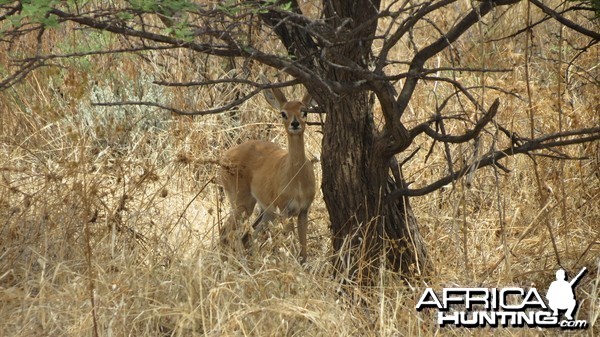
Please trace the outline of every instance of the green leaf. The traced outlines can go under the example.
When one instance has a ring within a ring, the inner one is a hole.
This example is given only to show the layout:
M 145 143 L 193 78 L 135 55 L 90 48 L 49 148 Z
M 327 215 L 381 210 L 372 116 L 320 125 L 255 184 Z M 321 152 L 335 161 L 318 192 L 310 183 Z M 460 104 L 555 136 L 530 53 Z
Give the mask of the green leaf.
M 9 20 L 14 27 L 20 26 L 22 21 L 26 20 L 27 22 L 38 23 L 50 28 L 58 26 L 58 19 L 50 14 L 49 13 L 58 2 L 57 0 L 25 0 L 21 2 L 22 8 L 19 14 L 14 15 L 9 18 Z

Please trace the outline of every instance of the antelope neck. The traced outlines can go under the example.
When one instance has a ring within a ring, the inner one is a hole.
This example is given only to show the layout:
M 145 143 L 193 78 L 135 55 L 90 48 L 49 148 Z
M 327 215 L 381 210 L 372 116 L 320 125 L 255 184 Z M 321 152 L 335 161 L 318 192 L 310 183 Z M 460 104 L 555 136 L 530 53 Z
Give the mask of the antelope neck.
M 304 139 L 303 134 L 296 135 L 292 135 L 288 134 L 288 157 L 290 168 L 298 170 L 305 165 L 306 159 L 305 151 L 304 146 Z

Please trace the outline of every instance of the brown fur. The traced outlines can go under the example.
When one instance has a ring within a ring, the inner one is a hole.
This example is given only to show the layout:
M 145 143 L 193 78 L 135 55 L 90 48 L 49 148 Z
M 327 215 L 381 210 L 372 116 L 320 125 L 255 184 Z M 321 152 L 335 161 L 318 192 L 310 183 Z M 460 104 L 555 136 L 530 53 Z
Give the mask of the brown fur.
M 220 175 L 222 184 L 232 207 L 232 212 L 227 221 L 226 231 L 235 228 L 251 214 L 257 202 L 261 210 L 261 214 L 255 223 L 255 232 L 261 231 L 266 223 L 275 219 L 277 212 L 286 217 L 297 216 L 299 241 L 301 246 L 301 259 L 306 261 L 307 241 L 307 216 L 315 194 L 315 181 L 313 163 L 306 157 L 304 145 L 305 118 L 300 110 L 310 102 L 310 96 L 306 95 L 302 102 L 296 101 L 288 102 L 282 92 L 277 89 L 265 91 L 265 96 L 271 105 L 287 116 L 281 118 L 288 136 L 288 152 L 273 142 L 255 140 L 243 143 L 225 152 L 221 161 Z M 222 237 L 226 234 L 224 230 Z

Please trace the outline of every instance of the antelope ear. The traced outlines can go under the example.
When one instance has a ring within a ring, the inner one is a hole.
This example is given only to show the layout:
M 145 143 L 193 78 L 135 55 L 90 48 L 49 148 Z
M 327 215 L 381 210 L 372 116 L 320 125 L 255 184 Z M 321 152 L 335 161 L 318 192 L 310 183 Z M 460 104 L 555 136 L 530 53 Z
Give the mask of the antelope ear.
M 277 88 L 271 88 L 269 89 L 264 89 L 263 93 L 268 103 L 273 107 L 278 110 L 282 110 L 283 105 L 288 101 L 285 96 L 281 90 Z M 264 75 L 265 74 L 260 74 L 261 81 L 265 84 L 270 84 Z
M 285 103 L 285 101 L 281 101 L 279 96 L 275 91 L 275 90 L 279 91 L 279 95 L 281 92 L 277 89 L 267 89 L 263 91 L 265 98 L 270 105 L 274 108 L 278 110 L 282 110 L 282 108 Z
M 301 101 L 302 103 L 305 107 L 309 107 L 309 106 L 313 105 L 313 100 L 311 95 L 307 92 L 306 93 L 303 97 Z

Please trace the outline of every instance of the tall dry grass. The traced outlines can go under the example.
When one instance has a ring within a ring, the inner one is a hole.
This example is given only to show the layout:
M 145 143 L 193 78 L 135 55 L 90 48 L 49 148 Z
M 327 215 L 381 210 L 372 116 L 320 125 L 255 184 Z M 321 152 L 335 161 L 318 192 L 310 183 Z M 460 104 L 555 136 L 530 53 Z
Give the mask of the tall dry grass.
M 576 290 L 581 306 L 577 316 L 593 326 L 574 335 L 598 334 L 600 279 L 599 143 L 573 146 L 563 151 L 585 160 L 562 161 L 546 158 L 513 157 L 503 162 L 511 173 L 485 169 L 438 192 L 411 200 L 433 264 L 428 277 L 405 282 L 382 268 L 377 287 L 370 290 L 354 289 L 360 305 L 339 294 L 340 284 L 331 275 L 328 218 L 320 193 L 310 214 L 309 262 L 301 267 L 296 259 L 298 248 L 294 238 L 275 226 L 267 240 L 244 256 L 218 251 L 218 229 L 229 208 L 214 182 L 216 167 L 205 163 L 232 145 L 248 139 L 268 139 L 285 145 L 285 137 L 268 105 L 259 97 L 240 106 L 238 112 L 192 118 L 180 117 L 146 106 L 98 107 L 91 103 L 147 99 L 193 111 L 217 106 L 234 97 L 239 88 L 228 85 L 190 90 L 160 87 L 150 83 L 157 79 L 191 80 L 201 73 L 210 78 L 226 77 L 231 68 L 222 60 L 198 57 L 185 51 L 127 55 L 109 55 L 56 60 L 56 66 L 41 68 L 0 96 L 0 336 L 87 336 L 97 331 L 104 336 L 239 336 L 315 336 L 558 335 L 560 330 L 437 328 L 434 312 L 415 312 L 415 304 L 425 287 L 464 286 L 493 287 L 534 286 L 545 291 L 560 264 L 572 274 L 585 265 L 591 270 Z M 488 44 L 481 43 L 517 29 L 527 15 L 525 3 L 505 13 L 491 17 L 435 61 L 444 66 L 460 60 L 462 66 L 513 69 L 505 73 L 459 73 L 465 86 L 486 84 L 477 94 L 489 101 L 493 85 L 514 92 L 515 96 L 503 95 L 498 121 L 527 137 L 533 127 L 536 133 L 599 125 L 600 92 L 588 80 L 598 75 L 599 48 L 587 51 L 570 70 L 552 60 L 568 60 L 578 53 L 571 44 L 583 42 L 551 21 L 536 28 L 532 43 L 521 36 Z M 44 51 L 67 52 L 80 48 L 117 47 L 123 41 L 106 33 L 93 33 L 65 27 L 49 32 L 42 47 Z M 431 141 L 422 137 L 407 152 L 422 148 L 406 167 L 405 176 L 417 188 L 448 172 L 444 151 L 437 146 L 428 158 Z M 448 85 L 434 81 L 421 84 L 405 121 L 410 127 L 430 118 L 440 100 L 453 90 Z M 31 52 L 35 36 L 26 36 L 9 50 L 3 45 L 0 58 L 3 63 Z M 320 135 L 316 127 L 308 130 L 307 149 L 316 156 L 320 156 Z M 456 163 L 468 161 L 473 150 L 466 145 L 451 148 Z M 482 136 L 479 153 L 508 145 L 494 143 L 495 133 Z M 446 111 L 476 118 L 458 99 Z M 404 60 L 413 48 L 404 40 L 393 56 Z M 443 28 L 454 23 L 452 14 L 430 18 Z M 461 133 L 465 124 L 448 124 L 448 132 Z M 417 43 L 425 43 L 434 37 L 424 34 L 416 36 Z M 293 88 L 287 95 L 301 97 L 301 88 Z

